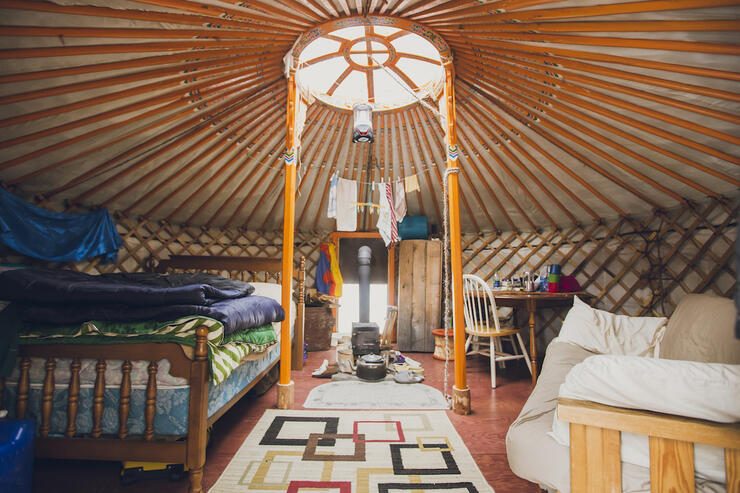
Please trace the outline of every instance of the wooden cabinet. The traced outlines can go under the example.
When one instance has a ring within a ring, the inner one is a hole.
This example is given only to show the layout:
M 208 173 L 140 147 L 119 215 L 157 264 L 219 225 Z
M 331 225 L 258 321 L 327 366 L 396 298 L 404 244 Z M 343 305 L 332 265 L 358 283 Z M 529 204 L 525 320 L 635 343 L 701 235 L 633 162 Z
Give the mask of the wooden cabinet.
M 400 243 L 398 275 L 399 280 L 398 295 L 398 316 L 397 343 L 399 351 L 426 352 L 434 352 L 434 337 L 431 331 L 441 326 L 442 298 L 442 242 L 431 240 L 405 240 Z

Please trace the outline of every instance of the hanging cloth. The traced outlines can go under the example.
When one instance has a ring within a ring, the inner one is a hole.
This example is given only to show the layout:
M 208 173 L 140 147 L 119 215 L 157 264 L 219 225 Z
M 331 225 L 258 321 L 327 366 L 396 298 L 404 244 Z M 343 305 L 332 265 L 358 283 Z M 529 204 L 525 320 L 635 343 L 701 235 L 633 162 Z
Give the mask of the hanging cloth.
M 398 236 L 397 223 L 393 206 L 392 186 L 389 182 L 385 184 L 380 184 L 379 205 L 379 214 L 377 226 L 387 248 L 392 243 L 398 241 Z
M 28 256 L 50 261 L 68 262 L 103 255 L 106 262 L 115 262 L 118 248 L 123 244 L 114 222 L 107 210 L 103 209 L 84 214 L 55 213 L 28 203 L 16 197 L 0 186 L 0 241 L 18 252 Z
M 334 244 L 328 244 L 328 249 L 330 265 L 330 269 L 332 274 L 335 285 L 334 296 L 338 298 L 342 296 L 343 280 L 339 267 L 339 263 Z
M 337 209 L 337 187 L 338 177 L 336 171 L 332 176 L 330 180 L 329 194 L 327 214 L 327 218 L 335 218 Z
M 316 269 L 316 287 L 319 292 L 327 295 L 334 296 L 336 285 L 332 273 L 329 252 L 327 244 L 321 244 L 319 258 Z
M 405 193 L 404 184 L 401 180 L 395 183 L 394 195 L 394 209 L 395 217 L 397 222 L 401 222 L 406 215 L 407 211 L 407 207 Z
M 337 178 L 337 204 L 336 209 L 337 231 L 357 231 L 357 214 L 356 210 L 357 202 L 357 182 L 341 178 Z
M 420 190 L 418 177 L 415 173 L 414 175 L 408 176 L 404 178 L 405 184 L 405 189 L 407 193 L 409 193 Z

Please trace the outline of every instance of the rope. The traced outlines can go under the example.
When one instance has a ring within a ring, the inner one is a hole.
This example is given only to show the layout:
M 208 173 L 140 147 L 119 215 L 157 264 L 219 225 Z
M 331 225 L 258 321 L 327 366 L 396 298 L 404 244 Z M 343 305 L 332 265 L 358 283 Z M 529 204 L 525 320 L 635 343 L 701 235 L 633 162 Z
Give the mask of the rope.
M 444 301 L 444 338 L 445 356 L 444 373 L 443 394 L 451 408 L 452 406 L 452 397 L 448 392 L 449 354 L 449 340 L 448 331 L 450 327 L 450 285 L 449 250 L 450 244 L 449 223 L 448 178 L 450 174 L 459 172 L 459 168 L 455 167 L 447 167 L 444 172 L 443 187 L 443 200 L 444 204 L 443 221 L 444 236 L 443 249 L 443 288 L 445 296 Z
M 420 104 L 428 109 L 432 112 L 439 118 L 441 118 L 441 115 L 438 109 L 432 106 L 420 97 L 410 88 L 406 84 L 398 75 L 393 72 L 387 67 L 382 63 L 378 61 L 375 57 L 371 55 L 372 60 L 378 65 L 400 86 L 416 99 Z

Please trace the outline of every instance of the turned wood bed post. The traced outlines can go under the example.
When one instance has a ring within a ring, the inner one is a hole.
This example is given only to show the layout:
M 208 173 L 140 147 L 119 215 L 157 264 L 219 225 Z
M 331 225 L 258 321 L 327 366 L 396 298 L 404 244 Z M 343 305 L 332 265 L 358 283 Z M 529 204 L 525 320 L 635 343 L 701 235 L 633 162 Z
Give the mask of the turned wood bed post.
M 470 403 L 470 391 L 466 379 L 464 318 L 462 292 L 462 264 L 459 196 L 459 173 L 458 160 L 459 150 L 457 145 L 455 100 L 454 93 L 454 74 L 452 62 L 450 60 L 445 66 L 445 82 L 446 114 L 447 166 L 448 170 L 446 176 L 448 188 L 450 252 L 453 304 L 455 381 L 453 389 L 453 411 L 458 414 L 468 414 L 471 408 Z
M 287 122 L 286 135 L 286 149 L 284 155 L 284 175 L 285 173 L 282 265 L 281 285 L 282 289 L 281 303 L 286 314 L 285 320 L 281 323 L 281 337 L 280 376 L 278 384 L 278 409 L 289 409 L 293 407 L 294 399 L 294 384 L 291 378 L 291 363 L 290 307 L 292 294 L 292 284 L 294 256 L 294 228 L 297 151 L 295 144 L 296 85 L 295 80 L 295 69 L 291 67 L 288 79 Z
M 189 471 L 189 493 L 202 493 L 202 484 L 203 468 L 206 456 L 207 432 L 208 426 L 207 413 L 209 384 L 208 371 L 207 345 L 208 327 L 201 326 L 196 329 L 196 342 L 194 359 L 190 366 L 190 392 L 188 426 L 187 447 L 187 464 Z

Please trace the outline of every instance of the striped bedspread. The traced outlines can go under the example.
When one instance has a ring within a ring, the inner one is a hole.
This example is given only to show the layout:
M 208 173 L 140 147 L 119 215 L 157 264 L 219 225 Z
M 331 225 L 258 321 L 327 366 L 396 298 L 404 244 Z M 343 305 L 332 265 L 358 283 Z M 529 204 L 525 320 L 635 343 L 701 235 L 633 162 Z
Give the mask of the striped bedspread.
M 248 354 L 263 352 L 277 342 L 272 323 L 249 331 L 237 341 L 225 335 L 224 325 L 216 319 L 206 317 L 188 316 L 165 322 L 118 323 L 112 322 L 86 322 L 78 326 L 26 328 L 19 333 L 20 344 L 26 345 L 41 344 L 95 344 L 163 342 L 170 342 L 192 347 L 196 344 L 195 330 L 202 325 L 209 329 L 207 345 L 211 379 L 215 385 L 223 382 Z

